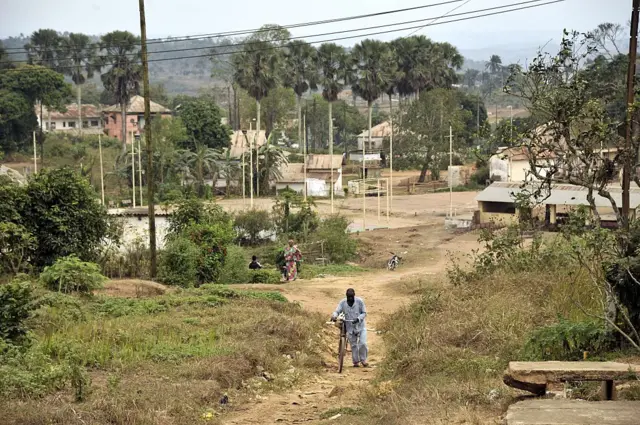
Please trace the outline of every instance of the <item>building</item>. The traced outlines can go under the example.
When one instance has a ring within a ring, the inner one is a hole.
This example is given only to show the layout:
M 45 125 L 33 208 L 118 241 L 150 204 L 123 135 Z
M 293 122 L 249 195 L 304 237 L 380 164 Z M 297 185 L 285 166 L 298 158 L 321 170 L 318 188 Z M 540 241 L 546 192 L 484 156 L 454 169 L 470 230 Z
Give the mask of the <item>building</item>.
M 504 148 L 499 148 L 497 153 L 490 158 L 490 177 L 492 181 L 513 182 L 518 182 L 538 180 L 534 175 L 530 173 L 530 154 L 528 148 L 521 146 L 522 147 Z M 538 172 L 545 176 L 545 169 L 553 164 L 553 153 L 544 155 L 540 155 Z
M 232 158 L 241 158 L 243 152 L 249 152 L 249 146 L 260 147 L 266 144 L 267 140 L 265 130 L 260 130 L 260 134 L 258 135 L 256 130 L 248 130 L 245 135 L 242 130 L 235 130 L 231 136 L 230 145 L 230 154 Z
M 40 107 L 35 108 L 39 126 L 43 119 L 43 129 L 48 132 L 73 133 L 78 133 L 78 105 L 75 103 L 66 105 L 66 111 L 62 112 L 53 110 L 49 111 L 45 106 L 42 111 L 42 118 L 40 115 Z M 102 122 L 102 115 L 97 106 L 89 104 L 82 104 L 81 112 L 82 126 L 82 134 L 95 134 L 102 133 L 103 129 Z
M 478 203 L 478 220 L 480 224 L 493 223 L 506 225 L 518 221 L 522 213 L 515 201 L 517 195 L 521 193 L 532 193 L 535 189 L 532 184 L 524 184 L 520 182 L 494 182 L 477 195 L 475 199 Z M 553 225 L 566 216 L 571 209 L 580 206 L 588 206 L 587 196 L 588 192 L 587 188 L 580 186 L 565 184 L 553 184 L 549 190 L 544 191 L 538 202 L 531 212 L 534 217 Z M 596 207 L 603 222 L 615 222 L 615 212 L 612 208 L 609 200 L 594 193 Z M 633 186 L 630 190 L 630 208 L 634 210 L 640 205 L 640 188 Z M 620 186 L 610 186 L 606 189 L 611 193 L 618 206 L 622 204 L 622 191 Z
M 383 143 L 384 139 L 390 137 L 391 133 L 391 124 L 387 121 L 386 121 L 371 128 L 371 142 L 369 142 L 369 131 L 368 129 L 359 134 L 357 138 L 357 144 L 358 150 L 362 151 L 364 145 L 366 151 L 379 151 L 383 149 Z
M 141 134 L 144 128 L 144 117 L 145 109 L 143 97 L 136 95 L 131 98 L 126 110 L 126 142 L 130 144 L 135 135 Z M 105 108 L 103 111 L 104 123 L 104 131 L 108 136 L 116 138 L 122 141 L 122 113 L 121 106 L 116 104 Z M 166 118 L 171 118 L 171 110 L 151 100 L 150 105 L 150 111 L 152 120 L 157 117 Z
M 303 163 L 289 163 L 281 166 L 280 171 L 281 176 L 276 183 L 276 192 L 283 189 L 288 188 L 300 193 L 304 193 L 305 181 L 308 195 L 319 197 L 329 197 L 331 185 L 333 184 L 334 192 L 334 196 L 344 196 L 342 185 L 342 155 L 321 155 L 311 154 L 307 156 L 306 167 L 306 180 L 305 179 L 305 171 Z M 331 179 L 331 169 L 333 166 L 333 182 Z

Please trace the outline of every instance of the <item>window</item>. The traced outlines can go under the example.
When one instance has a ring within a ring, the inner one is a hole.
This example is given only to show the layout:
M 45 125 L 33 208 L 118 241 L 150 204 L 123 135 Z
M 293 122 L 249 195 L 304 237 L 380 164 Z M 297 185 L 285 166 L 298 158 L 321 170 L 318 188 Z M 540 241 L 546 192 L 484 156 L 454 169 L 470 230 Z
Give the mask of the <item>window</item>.
M 84 128 L 88 128 L 89 124 L 88 121 L 83 121 L 82 126 Z
M 99 125 L 99 124 L 98 120 L 92 120 L 91 122 L 91 126 L 94 127 L 98 127 Z
M 46 124 L 46 130 L 50 130 L 50 127 L 48 121 Z
M 482 212 L 492 213 L 511 214 L 515 214 L 516 210 L 516 206 L 515 203 L 494 202 L 482 201 Z
M 76 122 L 74 121 L 70 121 L 72 122 L 68 122 L 68 127 L 71 128 L 75 128 L 76 126 Z
M 55 130 L 56 128 L 56 124 L 55 122 L 51 122 L 51 130 Z
M 64 128 L 65 126 L 66 128 L 66 122 L 64 121 L 62 123 Z

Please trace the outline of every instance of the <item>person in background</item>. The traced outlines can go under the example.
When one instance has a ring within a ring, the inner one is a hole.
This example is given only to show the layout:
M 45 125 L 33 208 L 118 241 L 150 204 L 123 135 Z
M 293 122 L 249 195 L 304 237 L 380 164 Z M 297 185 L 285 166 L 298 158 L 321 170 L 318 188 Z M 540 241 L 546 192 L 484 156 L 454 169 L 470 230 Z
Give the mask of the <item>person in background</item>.
M 257 260 L 257 256 L 254 255 L 253 254 L 251 263 L 249 265 L 249 269 L 254 270 L 262 269 L 263 267 Z
M 287 245 L 284 250 L 284 255 L 286 264 L 285 268 L 286 272 L 286 280 L 293 281 L 297 279 L 297 262 L 301 261 L 302 257 L 301 253 L 297 246 L 295 245 L 293 240 L 289 240 Z

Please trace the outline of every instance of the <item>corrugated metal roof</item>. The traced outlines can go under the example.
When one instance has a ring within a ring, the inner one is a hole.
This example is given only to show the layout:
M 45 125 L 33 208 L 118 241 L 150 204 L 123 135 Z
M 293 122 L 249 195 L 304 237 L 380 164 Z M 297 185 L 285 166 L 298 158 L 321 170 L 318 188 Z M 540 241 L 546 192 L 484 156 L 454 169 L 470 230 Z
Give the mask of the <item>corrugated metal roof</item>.
M 304 182 L 304 164 L 300 163 L 289 163 L 281 166 L 280 170 L 282 177 L 278 179 L 278 183 L 300 183 Z M 320 180 L 331 181 L 331 171 L 328 164 L 329 155 L 313 155 L 318 156 L 326 157 L 326 168 L 312 168 L 308 165 L 307 168 L 307 178 L 320 179 Z M 339 174 L 338 170 L 341 169 L 341 155 L 334 155 L 334 181 L 337 181 Z M 340 162 L 336 166 L 335 158 L 340 158 Z M 307 163 L 311 163 L 311 158 L 307 158 Z
M 342 164 L 342 155 L 333 155 L 333 156 L 325 154 L 309 154 L 307 157 L 307 170 L 330 170 L 331 168 L 336 169 L 341 168 Z
M 256 137 L 257 130 L 247 131 L 246 138 L 241 130 L 237 130 L 231 135 L 230 148 L 231 153 L 231 157 L 236 158 L 241 157 L 243 150 L 243 142 L 245 146 L 243 151 L 248 153 L 249 145 L 255 143 L 259 147 L 265 145 L 267 140 L 265 130 L 261 130 L 259 135 L 260 136 Z
M 385 121 L 371 128 L 371 137 L 374 138 L 386 137 L 390 136 L 391 132 L 391 126 L 389 122 Z M 367 138 L 369 133 L 368 128 L 358 135 L 359 138 Z
M 564 184 L 557 184 L 552 186 L 550 191 L 543 192 L 543 196 L 542 204 L 547 205 L 588 205 L 587 197 L 588 189 L 580 186 Z M 526 189 L 531 191 L 535 188 L 530 184 L 524 188 L 521 182 L 495 182 L 477 195 L 475 201 L 492 202 L 513 203 L 516 195 Z M 636 209 L 640 204 L 640 188 L 630 188 L 630 207 Z M 618 205 L 621 206 L 622 200 L 622 191 L 620 187 L 614 186 L 609 186 L 608 190 Z M 611 207 L 609 200 L 594 193 L 595 202 L 597 207 Z
M 75 102 L 71 104 L 65 105 L 67 111 L 63 112 L 52 110 L 50 116 L 52 120 L 67 119 L 78 119 L 78 106 Z M 82 120 L 88 119 L 89 120 L 93 118 L 100 118 L 101 114 L 96 106 L 91 104 L 82 104 Z M 45 120 L 49 120 L 49 112 L 46 107 L 43 107 L 43 116 Z M 40 116 L 40 108 L 35 106 L 36 115 Z
M 132 97 L 127 107 L 127 113 L 145 113 L 144 97 L 137 95 Z M 171 110 L 155 102 L 150 101 L 150 113 L 170 113 Z M 104 109 L 105 112 L 120 112 L 121 110 L 120 105 L 115 104 Z

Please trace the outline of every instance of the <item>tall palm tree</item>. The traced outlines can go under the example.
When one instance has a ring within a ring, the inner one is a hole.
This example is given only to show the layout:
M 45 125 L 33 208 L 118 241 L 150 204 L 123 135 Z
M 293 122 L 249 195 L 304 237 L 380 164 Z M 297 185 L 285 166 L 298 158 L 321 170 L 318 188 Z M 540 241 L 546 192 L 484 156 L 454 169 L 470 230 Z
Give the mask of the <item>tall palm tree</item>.
M 475 69 L 467 69 L 464 75 L 464 81 L 468 88 L 472 88 L 476 86 L 475 85 L 480 75 L 481 74 L 479 70 Z
M 61 43 L 61 50 L 63 53 L 65 65 L 65 73 L 70 75 L 77 88 L 78 120 L 78 129 L 82 132 L 82 86 L 86 80 L 92 78 L 95 71 L 101 70 L 101 65 L 96 59 L 97 45 L 93 43 L 87 35 L 79 33 L 71 33 L 66 37 L 62 38 Z
M 333 132 L 333 119 L 332 108 L 333 104 L 338 98 L 338 94 L 343 90 L 344 84 L 341 73 L 341 65 L 346 62 L 345 58 L 347 55 L 344 48 L 333 43 L 324 43 L 318 50 L 318 67 L 320 74 L 320 83 L 322 87 L 322 96 L 328 103 L 329 139 L 329 154 L 331 157 L 331 186 L 330 190 L 331 198 L 331 211 L 333 214 L 333 209 L 334 189 L 335 185 L 333 177 L 333 147 L 334 143 Z
M 122 126 L 122 151 L 126 152 L 126 143 L 127 139 L 126 124 L 126 114 L 127 106 L 130 101 L 131 97 L 139 93 L 139 84 L 142 77 L 142 69 L 140 64 L 139 45 L 140 39 L 127 31 L 114 31 L 101 37 L 100 48 L 105 51 L 104 64 L 112 67 L 101 77 L 105 89 L 112 94 L 121 108 Z
M 271 90 L 278 86 L 281 78 L 281 62 L 282 64 L 281 52 L 273 47 L 271 42 L 259 40 L 251 40 L 245 44 L 243 51 L 235 54 L 232 58 L 232 62 L 234 66 L 234 79 L 238 85 L 247 91 L 256 101 L 257 118 L 256 129 L 256 137 L 259 137 L 261 125 L 261 100 L 265 98 Z M 257 194 L 259 197 L 259 185 L 257 188 Z
M 272 140 L 274 133 L 271 133 L 266 144 L 258 148 L 255 154 L 257 161 L 262 162 L 259 168 L 258 179 L 262 180 L 266 188 L 268 188 L 271 181 L 280 179 L 282 177 L 281 172 L 281 166 L 288 163 L 287 159 L 282 148 L 272 143 Z
M 373 102 L 383 95 L 387 89 L 395 74 L 394 70 L 396 66 L 391 50 L 388 44 L 375 40 L 367 39 L 356 45 L 353 49 L 351 53 L 354 60 L 356 71 L 355 81 L 352 85 L 352 91 L 367 102 L 368 110 L 368 115 L 369 145 L 371 142 L 372 112 Z
M 60 46 L 61 38 L 57 31 L 50 29 L 41 29 L 32 33 L 28 43 L 24 45 L 27 55 L 29 64 L 39 65 L 47 67 L 55 70 L 59 69 L 59 60 L 61 55 Z
M 488 62 L 486 62 L 485 67 L 491 74 L 495 74 L 502 69 L 502 61 L 500 56 L 495 54 L 490 57 L 490 58 Z
M 297 96 L 298 122 L 298 142 L 302 147 L 302 95 L 310 89 L 317 90 L 317 69 L 315 64 L 317 52 L 315 48 L 306 42 L 299 40 L 293 40 L 288 43 L 286 51 L 284 55 L 284 85 L 293 89 Z

